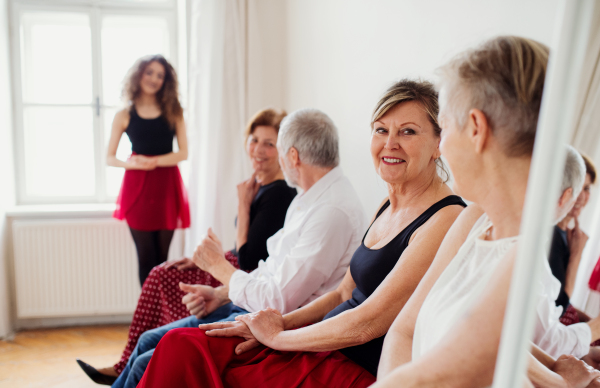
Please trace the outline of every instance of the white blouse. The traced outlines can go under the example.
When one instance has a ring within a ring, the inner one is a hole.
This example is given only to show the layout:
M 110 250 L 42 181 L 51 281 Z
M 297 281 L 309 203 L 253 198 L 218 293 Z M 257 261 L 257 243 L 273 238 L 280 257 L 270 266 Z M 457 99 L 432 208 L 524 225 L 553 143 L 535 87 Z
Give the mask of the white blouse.
M 466 240 L 455 257 L 444 271 L 428 295 L 418 315 L 413 340 L 412 359 L 414 360 L 437 345 L 462 316 L 476 303 L 488 285 L 500 262 L 505 258 L 508 251 L 517 241 L 518 237 L 507 238 L 494 241 L 482 240 L 486 232 L 492 225 L 485 213 L 475 224 Z M 592 340 L 589 325 L 582 323 L 566 326 L 558 321 L 563 308 L 554 304 L 560 290 L 560 283 L 551 273 L 546 257 L 543 257 L 543 268 L 537 288 L 538 300 L 536 306 L 535 329 L 532 342 L 555 358 L 563 354 L 570 354 L 580 358 L 589 353 L 589 345 Z
M 489 284 L 492 276 L 510 248 L 517 242 L 518 236 L 491 241 L 483 240 L 485 233 L 492 225 L 485 213 L 475 224 L 464 243 L 459 250 L 454 258 L 443 272 L 427 296 L 418 315 L 413 339 L 412 360 L 416 360 L 422 355 L 435 347 L 456 323 L 478 300 Z

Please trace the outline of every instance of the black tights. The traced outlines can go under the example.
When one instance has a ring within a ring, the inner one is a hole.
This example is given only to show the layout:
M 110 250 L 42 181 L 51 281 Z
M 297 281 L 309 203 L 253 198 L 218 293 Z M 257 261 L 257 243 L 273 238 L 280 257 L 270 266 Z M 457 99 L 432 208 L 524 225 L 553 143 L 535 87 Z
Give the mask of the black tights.
M 168 256 L 169 247 L 175 230 L 142 231 L 131 228 L 130 229 L 136 248 L 138 257 L 139 269 L 139 275 L 140 285 L 143 285 L 152 268 L 166 261 Z

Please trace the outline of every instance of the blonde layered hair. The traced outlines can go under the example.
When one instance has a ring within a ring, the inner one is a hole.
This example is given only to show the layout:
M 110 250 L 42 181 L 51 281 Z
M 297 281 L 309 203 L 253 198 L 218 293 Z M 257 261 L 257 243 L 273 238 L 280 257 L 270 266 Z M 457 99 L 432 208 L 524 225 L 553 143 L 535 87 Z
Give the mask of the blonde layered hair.
M 474 49 L 463 52 L 438 70 L 442 80 L 438 87 L 445 89 L 444 101 L 444 113 L 447 109 L 462 129 L 467 121 L 469 110 L 474 108 L 482 111 L 485 115 L 494 135 L 499 141 L 505 153 L 512 157 L 528 156 L 532 154 L 548 61 L 549 49 L 543 44 L 530 39 L 513 36 L 500 36 L 486 42 Z

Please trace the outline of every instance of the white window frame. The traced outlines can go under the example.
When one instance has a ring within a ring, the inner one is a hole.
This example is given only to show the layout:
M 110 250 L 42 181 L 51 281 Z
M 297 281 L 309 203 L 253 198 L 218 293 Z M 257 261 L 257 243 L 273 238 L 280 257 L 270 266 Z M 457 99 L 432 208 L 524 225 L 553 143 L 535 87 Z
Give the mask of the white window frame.
M 178 37 L 178 0 L 168 0 L 163 3 L 143 3 L 126 0 L 11 0 L 10 5 L 11 56 L 14 121 L 14 148 L 17 201 L 17 205 L 60 204 L 106 203 L 114 202 L 115 198 L 107 195 L 106 184 L 106 143 L 103 109 L 119 107 L 112 105 L 105 105 L 102 93 L 102 57 L 100 36 L 101 21 L 104 16 L 126 15 L 145 16 L 157 16 L 166 20 L 169 32 L 170 61 L 177 69 L 180 56 Z M 25 166 L 24 108 L 28 106 L 54 106 L 51 104 L 24 103 L 22 90 L 21 57 L 21 15 L 26 12 L 74 12 L 88 14 L 90 18 L 92 53 L 92 104 L 56 104 L 55 106 L 83 106 L 95 108 L 93 125 L 95 176 L 95 194 L 91 196 L 48 197 L 26 195 Z M 96 98 L 99 102 L 99 111 L 97 105 Z

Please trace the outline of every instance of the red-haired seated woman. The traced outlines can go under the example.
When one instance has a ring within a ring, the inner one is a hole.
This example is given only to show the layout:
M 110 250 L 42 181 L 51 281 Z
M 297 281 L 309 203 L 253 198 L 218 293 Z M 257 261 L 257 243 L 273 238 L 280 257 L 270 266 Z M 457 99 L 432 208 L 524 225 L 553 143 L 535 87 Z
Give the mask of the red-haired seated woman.
M 253 170 L 252 176 L 237 186 L 238 197 L 236 227 L 236 248 L 226 253 L 227 260 L 237 268 L 251 272 L 258 266 L 258 262 L 268 257 L 266 240 L 283 227 L 287 210 L 297 191 L 287 185 L 279 165 L 277 148 L 276 148 L 279 126 L 286 113 L 272 109 L 265 109 L 256 113 L 249 122 L 245 130 L 246 148 Z M 143 286 L 129 331 L 127 344 L 118 363 L 113 366 L 96 370 L 91 366 L 80 361 L 80 365 L 93 380 L 99 383 L 111 384 L 123 370 L 141 335 L 147 331 L 187 317 L 191 314 L 201 316 L 203 303 L 194 293 L 194 285 L 208 285 L 215 287 L 222 285 L 213 276 L 197 267 L 190 259 L 185 258 L 178 261 L 162 264 L 153 268 Z
M 374 382 L 385 334 L 429 267 L 445 234 L 465 205 L 438 176 L 436 163 L 439 157 L 440 128 L 437 122 L 438 107 L 437 94 L 430 83 L 404 80 L 392 86 L 377 105 L 372 120 L 371 153 L 376 173 L 387 183 L 388 197 L 379 208 L 360 245 L 353 255 L 348 272 L 338 289 L 283 317 L 275 310 L 265 310 L 244 316 L 237 322 L 207 325 L 198 329 L 171 330 L 159 344 L 139 387 L 185 386 L 190 387 L 253 387 L 257 386 L 286 387 L 366 387 Z M 219 336 L 238 336 L 233 338 L 216 338 Z M 247 325 L 257 334 L 255 339 Z M 271 327 L 266 333 L 259 328 Z M 291 173 L 284 164 L 284 173 Z

